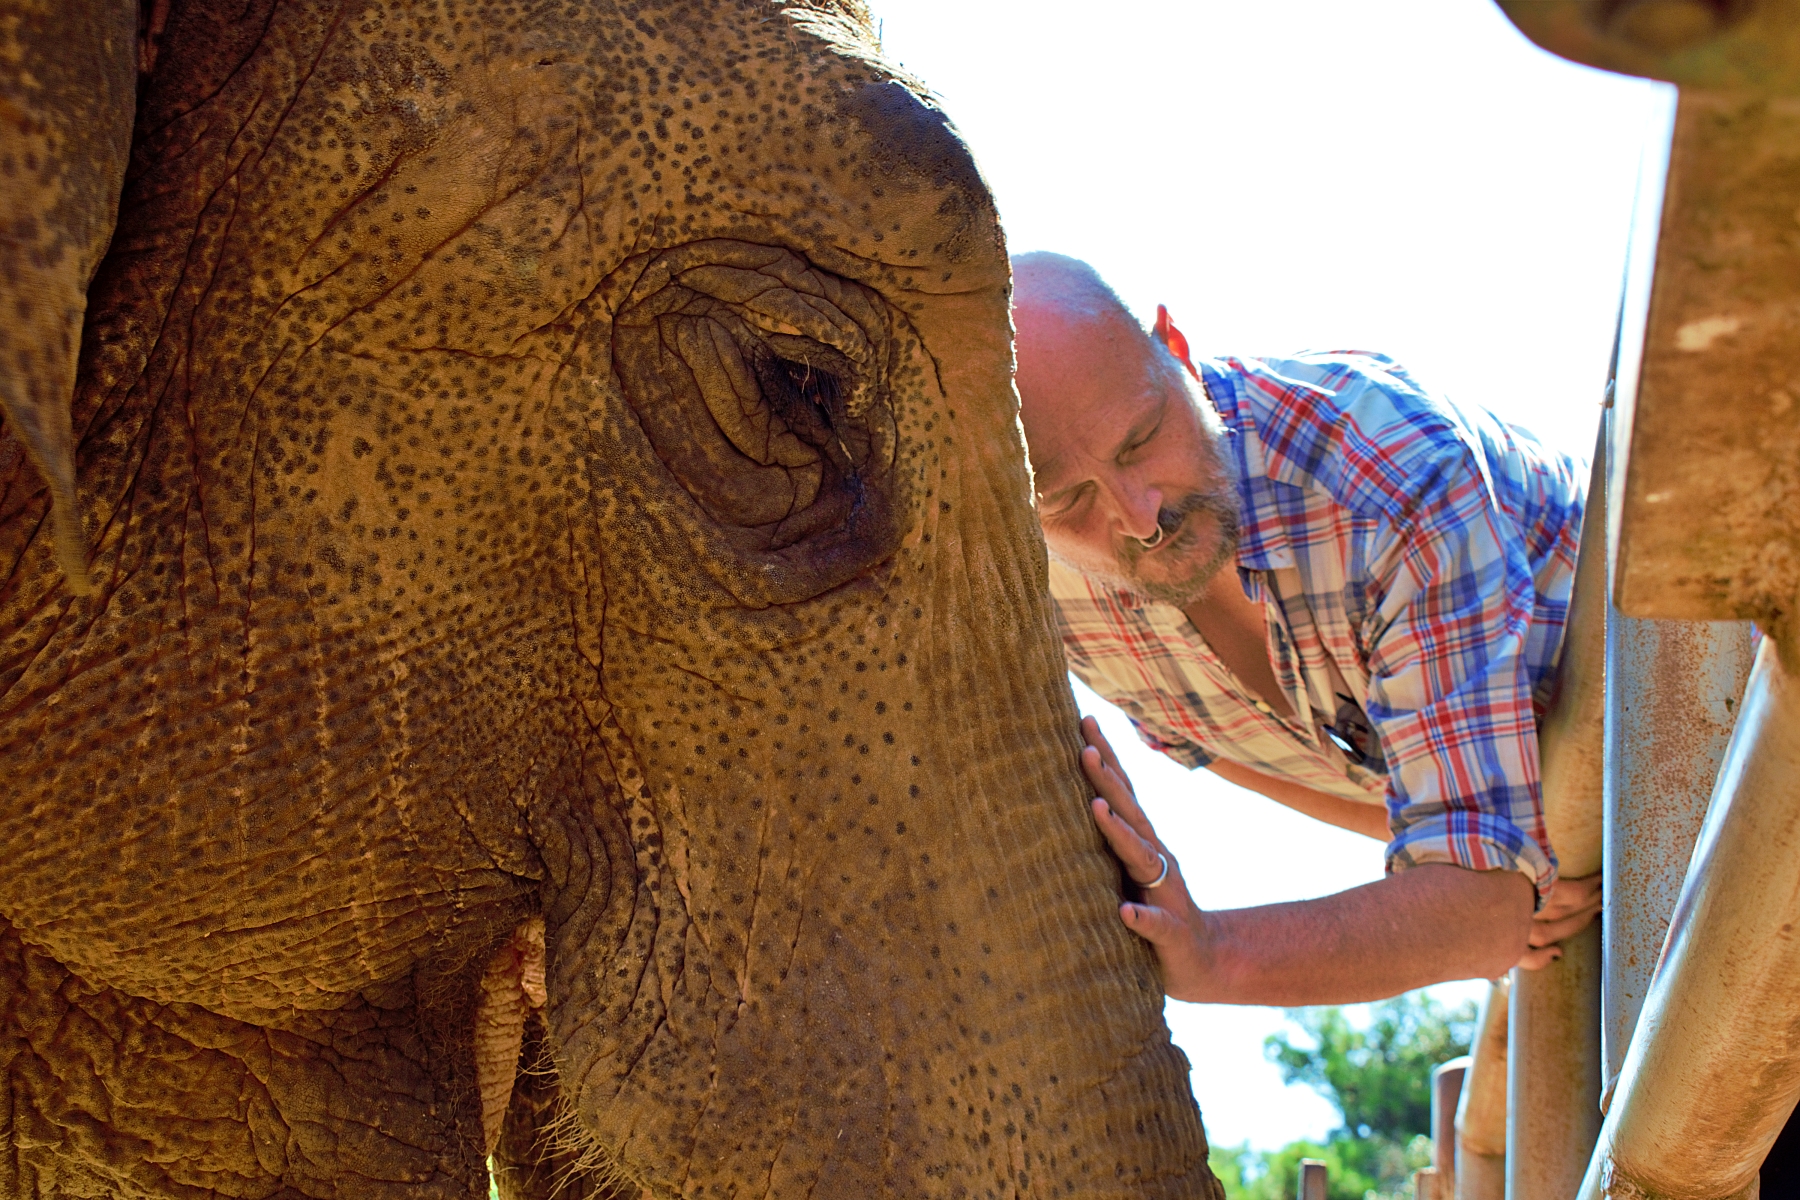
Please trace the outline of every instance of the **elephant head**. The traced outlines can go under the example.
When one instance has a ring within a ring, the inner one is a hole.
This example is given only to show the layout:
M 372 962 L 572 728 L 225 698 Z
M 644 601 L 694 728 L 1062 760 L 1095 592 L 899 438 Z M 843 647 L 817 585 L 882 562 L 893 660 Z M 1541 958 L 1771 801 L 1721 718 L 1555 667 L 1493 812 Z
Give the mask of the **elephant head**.
M 1151 960 L 1114 916 L 1121 877 L 1092 830 L 1011 387 L 1007 259 L 990 196 L 958 134 L 917 84 L 884 62 L 855 3 L 742 0 L 156 0 L 142 16 L 91 0 L 33 10 L 9 35 L 26 56 L 91 57 L 18 102 L 39 109 L 44 183 L 8 174 L 12 208 L 95 253 L 31 254 L 10 242 L 9 294 L 81 350 L 9 359 L 0 454 L 0 856 L 0 1065 L 15 1103 L 0 1119 L 17 1194 L 467 1195 L 486 1188 L 483 1158 L 497 1134 L 503 1187 L 530 1195 L 558 1154 L 578 1190 L 612 1179 L 654 1195 L 1179 1196 L 1218 1194 Z M 74 99 L 84 76 L 141 69 L 127 161 Z M 500 1129 L 522 1023 L 528 1064 Z

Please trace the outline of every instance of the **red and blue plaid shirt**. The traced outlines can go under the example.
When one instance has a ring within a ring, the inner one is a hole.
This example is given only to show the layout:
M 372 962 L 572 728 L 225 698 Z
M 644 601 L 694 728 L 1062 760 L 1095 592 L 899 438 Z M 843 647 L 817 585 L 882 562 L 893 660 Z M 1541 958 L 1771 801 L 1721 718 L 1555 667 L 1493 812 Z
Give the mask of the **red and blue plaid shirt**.
M 1482 410 L 1461 408 L 1423 389 L 1391 360 L 1376 354 L 1339 351 L 1284 359 L 1200 360 L 1197 372 L 1229 431 L 1227 461 L 1236 465 L 1243 517 L 1237 566 L 1247 594 L 1265 606 L 1272 666 L 1296 719 L 1286 721 L 1237 682 L 1178 609 L 1110 589 L 1053 562 L 1051 580 L 1063 642 L 1072 672 L 1127 713 L 1148 745 L 1193 768 L 1223 758 L 1339 796 L 1388 805 L 1388 871 L 1431 862 L 1524 871 L 1544 896 L 1556 876 L 1543 825 L 1536 727 L 1553 682 L 1571 593 L 1586 477 L 1585 466 Z

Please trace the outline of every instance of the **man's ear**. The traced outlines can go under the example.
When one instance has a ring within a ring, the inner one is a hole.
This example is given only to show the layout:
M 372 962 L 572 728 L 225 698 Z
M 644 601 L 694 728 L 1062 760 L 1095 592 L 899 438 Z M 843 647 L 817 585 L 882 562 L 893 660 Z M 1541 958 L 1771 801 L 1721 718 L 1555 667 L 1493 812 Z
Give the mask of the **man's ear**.
M 1191 360 L 1189 348 L 1186 338 L 1172 322 L 1165 306 L 1159 304 L 1157 310 L 1157 318 L 1152 332 L 1157 341 L 1169 351 L 1197 381 L 1200 377 Z

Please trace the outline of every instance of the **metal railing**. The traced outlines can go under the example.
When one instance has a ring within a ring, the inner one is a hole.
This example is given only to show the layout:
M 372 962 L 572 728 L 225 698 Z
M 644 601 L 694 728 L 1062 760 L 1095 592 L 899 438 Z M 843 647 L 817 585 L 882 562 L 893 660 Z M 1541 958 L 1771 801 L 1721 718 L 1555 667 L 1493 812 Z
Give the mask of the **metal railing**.
M 1718 17 L 1691 47 L 1658 55 L 1628 44 L 1626 15 L 1650 12 L 1650 0 L 1500 0 L 1517 24 L 1548 47 L 1585 62 L 1674 79 L 1643 169 L 1612 374 L 1564 658 L 1565 685 L 1541 732 L 1546 823 L 1565 875 L 1605 868 L 1606 906 L 1601 923 L 1566 945 L 1562 961 L 1495 986 L 1486 1001 L 1451 1134 L 1435 1125 L 1437 1176 L 1418 1193 L 1472 1200 L 1726 1200 L 1757 1195 L 1763 1161 L 1800 1100 L 1800 633 L 1800 243 L 1800 0 L 1688 5 Z

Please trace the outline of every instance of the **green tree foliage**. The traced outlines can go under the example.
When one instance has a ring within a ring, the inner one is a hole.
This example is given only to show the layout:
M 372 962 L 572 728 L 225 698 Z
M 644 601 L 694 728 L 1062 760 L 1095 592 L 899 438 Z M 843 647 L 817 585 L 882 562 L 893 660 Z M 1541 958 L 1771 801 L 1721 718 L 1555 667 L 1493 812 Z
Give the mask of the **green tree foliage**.
M 1247 1143 L 1236 1147 L 1228 1147 L 1215 1144 L 1209 1144 L 1209 1167 L 1222 1184 L 1229 1200 L 1239 1200 L 1250 1195 L 1247 1189 L 1245 1175 L 1246 1160 L 1254 1157 Z
M 1285 1083 L 1303 1083 L 1316 1089 L 1339 1110 L 1344 1130 L 1364 1138 L 1378 1135 L 1400 1143 L 1430 1130 L 1430 1076 L 1435 1065 L 1468 1052 L 1475 1016 L 1472 1003 L 1449 1012 L 1423 994 L 1409 994 L 1374 1006 L 1373 1019 L 1367 1031 L 1353 1029 L 1340 1008 L 1291 1009 L 1288 1016 L 1316 1045 L 1312 1048 L 1294 1046 L 1285 1033 L 1265 1038 L 1265 1055 L 1279 1066 Z
M 1413 1171 L 1430 1163 L 1430 1140 L 1420 1135 L 1403 1147 L 1383 1139 L 1360 1140 L 1335 1136 L 1325 1142 L 1297 1141 L 1274 1151 L 1254 1152 L 1246 1145 L 1213 1148 L 1209 1164 L 1224 1185 L 1228 1200 L 1293 1200 L 1297 1196 L 1301 1159 L 1316 1159 L 1328 1164 L 1328 1200 L 1389 1200 L 1402 1195 Z
M 1328 1168 L 1328 1200 L 1364 1200 L 1365 1195 L 1378 1190 L 1379 1177 L 1368 1174 L 1356 1154 L 1358 1144 L 1344 1139 L 1324 1142 L 1296 1141 L 1275 1151 L 1253 1152 L 1247 1145 L 1213 1148 L 1209 1163 L 1225 1187 L 1228 1200 L 1294 1200 L 1297 1194 L 1302 1159 L 1324 1160 Z
M 1313 1046 L 1296 1046 L 1286 1033 L 1265 1039 L 1265 1054 L 1280 1067 L 1285 1082 L 1310 1085 L 1337 1108 L 1342 1124 L 1323 1143 L 1300 1141 L 1275 1151 L 1253 1152 L 1247 1147 L 1215 1147 L 1210 1161 L 1230 1200 L 1289 1200 L 1297 1194 L 1301 1159 L 1320 1159 L 1328 1165 L 1330 1200 L 1387 1200 L 1410 1195 L 1411 1173 L 1429 1163 L 1430 1075 L 1437 1064 L 1467 1052 L 1474 1025 L 1474 1005 L 1448 1010 L 1421 993 L 1412 993 L 1374 1006 L 1367 1029 L 1355 1028 L 1340 1008 L 1290 1009 L 1288 1016 Z

